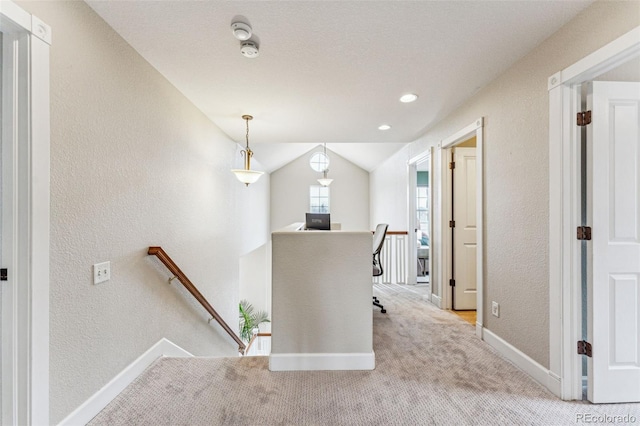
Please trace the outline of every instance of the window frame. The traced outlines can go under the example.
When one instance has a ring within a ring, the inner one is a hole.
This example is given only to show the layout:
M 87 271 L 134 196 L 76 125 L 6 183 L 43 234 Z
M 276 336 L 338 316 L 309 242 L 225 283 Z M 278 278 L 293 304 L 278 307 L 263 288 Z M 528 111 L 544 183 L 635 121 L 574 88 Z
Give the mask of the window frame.
M 309 213 L 330 213 L 330 190 L 328 186 L 316 185 L 310 185 L 309 190 Z M 326 208 L 322 209 L 323 204 L 321 202 L 322 200 L 326 200 Z M 317 203 L 314 203 L 314 199 L 318 201 Z

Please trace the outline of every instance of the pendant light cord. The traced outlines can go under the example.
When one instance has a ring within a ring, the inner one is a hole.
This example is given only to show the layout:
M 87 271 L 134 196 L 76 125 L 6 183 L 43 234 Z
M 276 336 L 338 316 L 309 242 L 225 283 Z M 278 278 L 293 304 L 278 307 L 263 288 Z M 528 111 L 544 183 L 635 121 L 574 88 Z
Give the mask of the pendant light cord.
M 247 150 L 249 147 L 249 118 L 247 117 L 245 117 L 246 125 L 246 144 Z

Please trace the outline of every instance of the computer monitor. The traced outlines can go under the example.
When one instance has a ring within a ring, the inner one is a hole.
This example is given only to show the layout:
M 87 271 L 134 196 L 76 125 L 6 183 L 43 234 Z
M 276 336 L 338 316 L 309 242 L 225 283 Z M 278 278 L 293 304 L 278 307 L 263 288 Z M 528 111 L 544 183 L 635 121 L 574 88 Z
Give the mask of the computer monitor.
M 326 213 L 306 213 L 306 229 L 317 230 L 330 230 L 330 214 Z

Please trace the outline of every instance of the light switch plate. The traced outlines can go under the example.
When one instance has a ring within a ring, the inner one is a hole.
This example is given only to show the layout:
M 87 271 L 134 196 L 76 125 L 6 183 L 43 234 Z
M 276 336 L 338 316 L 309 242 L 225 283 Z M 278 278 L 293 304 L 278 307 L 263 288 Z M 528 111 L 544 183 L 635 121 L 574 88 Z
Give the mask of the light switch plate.
M 94 284 L 102 283 L 110 279 L 110 262 L 109 261 L 100 263 L 93 265 L 94 271 Z

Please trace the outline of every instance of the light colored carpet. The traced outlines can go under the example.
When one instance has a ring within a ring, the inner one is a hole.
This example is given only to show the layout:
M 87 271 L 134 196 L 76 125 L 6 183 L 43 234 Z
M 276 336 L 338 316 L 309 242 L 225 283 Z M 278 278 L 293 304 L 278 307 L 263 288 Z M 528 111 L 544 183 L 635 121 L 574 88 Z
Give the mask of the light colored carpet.
M 640 404 L 593 405 L 580 402 L 567 402 L 559 400 L 510 363 L 496 354 L 494 350 L 475 336 L 473 326 L 447 312 L 439 310 L 421 299 L 418 293 L 388 290 L 377 292 L 388 312 L 384 315 L 374 308 L 374 349 L 376 356 L 376 370 L 370 371 L 269 372 L 268 357 L 221 358 L 162 358 L 152 365 L 93 420 L 90 425 L 412 425 L 565 425 L 582 423 L 579 416 L 632 415 L 640 422 Z

